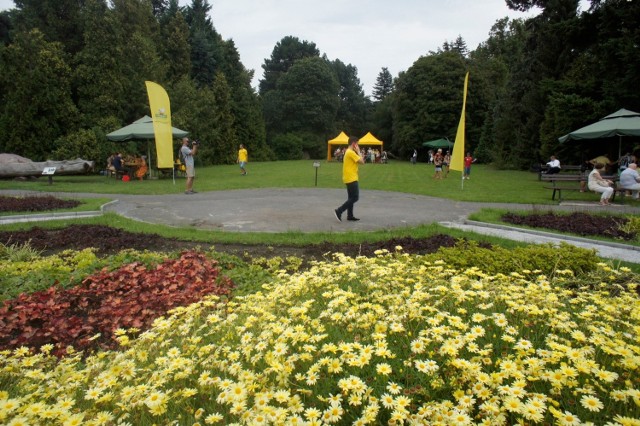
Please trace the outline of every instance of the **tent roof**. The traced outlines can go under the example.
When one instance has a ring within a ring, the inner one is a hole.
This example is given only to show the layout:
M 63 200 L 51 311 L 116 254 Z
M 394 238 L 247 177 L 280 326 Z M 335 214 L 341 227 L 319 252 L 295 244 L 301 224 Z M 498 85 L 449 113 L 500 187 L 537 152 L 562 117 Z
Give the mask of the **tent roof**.
M 442 138 L 438 139 L 425 142 L 421 145 L 424 147 L 437 148 L 452 148 L 454 144 L 447 139 L 445 138 Z
M 345 131 L 341 131 L 339 135 L 335 137 L 335 138 L 328 141 L 329 144 L 347 144 L 349 139 L 347 135 L 343 132 Z
M 360 138 L 358 143 L 364 145 L 381 145 L 384 143 L 383 142 L 379 140 L 369 132 L 366 135 L 361 138 Z
M 106 135 L 107 139 L 114 141 L 123 141 L 131 139 L 154 139 L 155 135 L 153 127 L 153 119 L 147 115 L 122 128 L 114 131 Z M 188 132 L 174 127 L 172 127 L 172 133 L 174 138 L 180 138 L 188 135 Z
M 605 138 L 616 136 L 640 136 L 640 113 L 635 112 L 624 109 L 621 109 L 616 112 L 607 116 L 596 122 L 569 133 L 557 139 L 562 143 L 571 140 L 596 139 Z

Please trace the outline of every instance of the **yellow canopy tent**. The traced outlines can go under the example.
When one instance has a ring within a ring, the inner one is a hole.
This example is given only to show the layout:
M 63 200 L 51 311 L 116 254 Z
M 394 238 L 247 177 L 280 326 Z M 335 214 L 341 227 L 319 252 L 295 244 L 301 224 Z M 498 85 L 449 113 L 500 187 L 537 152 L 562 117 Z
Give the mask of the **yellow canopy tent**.
M 328 162 L 331 158 L 332 150 L 332 146 L 335 145 L 348 145 L 348 137 L 342 130 L 339 135 L 335 138 L 331 140 L 328 141 L 328 145 L 327 160 Z
M 358 143 L 359 145 L 368 146 L 378 145 L 381 146 L 383 145 L 383 142 L 379 140 L 369 132 L 366 135 L 361 138 L 360 138 Z

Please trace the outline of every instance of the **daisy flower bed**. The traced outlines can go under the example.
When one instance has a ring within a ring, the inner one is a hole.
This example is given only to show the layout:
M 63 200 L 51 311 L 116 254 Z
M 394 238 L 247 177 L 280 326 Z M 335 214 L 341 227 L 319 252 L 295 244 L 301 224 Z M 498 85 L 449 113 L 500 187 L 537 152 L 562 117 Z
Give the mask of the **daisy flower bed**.
M 258 292 L 231 298 L 211 293 L 154 319 L 146 330 L 118 328 L 113 334 L 120 347 L 84 353 L 69 347 L 63 357 L 52 353 L 53 345 L 43 345 L 37 351 L 23 346 L 0 351 L 0 423 L 9 425 L 36 424 L 59 425 L 347 425 L 383 424 L 450 425 L 480 424 L 640 425 L 640 306 L 637 276 L 628 270 L 601 263 L 584 275 L 570 268 L 555 269 L 552 274 L 524 268 L 505 273 L 438 259 L 438 255 L 408 255 L 399 246 L 394 253 L 383 249 L 371 257 L 334 254 L 302 271 L 273 270 Z M 573 247 L 574 255 L 589 257 Z

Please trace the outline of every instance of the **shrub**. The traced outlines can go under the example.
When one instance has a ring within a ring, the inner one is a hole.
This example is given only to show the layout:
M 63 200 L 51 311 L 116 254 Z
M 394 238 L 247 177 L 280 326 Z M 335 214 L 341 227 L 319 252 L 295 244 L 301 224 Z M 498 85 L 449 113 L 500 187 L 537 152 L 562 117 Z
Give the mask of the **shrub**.
M 430 259 L 441 259 L 454 268 L 461 269 L 476 267 L 488 274 L 495 274 L 500 273 L 507 274 L 513 271 L 527 270 L 540 271 L 545 275 L 553 276 L 557 270 L 573 270 L 576 275 L 581 275 L 595 270 L 600 260 L 597 256 L 595 250 L 583 249 L 564 243 L 557 247 L 550 244 L 538 245 L 508 249 L 499 247 L 485 248 L 479 247 L 476 242 L 459 242 L 455 247 L 450 248 L 446 247 L 440 248 L 435 254 L 427 255 Z

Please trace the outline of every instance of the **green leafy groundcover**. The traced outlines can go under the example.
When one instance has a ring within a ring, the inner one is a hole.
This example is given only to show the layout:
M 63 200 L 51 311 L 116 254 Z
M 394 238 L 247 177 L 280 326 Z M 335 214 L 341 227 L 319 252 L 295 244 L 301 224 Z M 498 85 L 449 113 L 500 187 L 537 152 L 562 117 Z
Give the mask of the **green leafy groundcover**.
M 120 350 L 85 355 L 68 348 L 63 359 L 52 355 L 53 345 L 43 346 L 38 354 L 24 347 L 0 352 L 0 422 L 8 424 L 310 424 L 480 424 L 501 425 L 524 424 L 595 424 L 628 425 L 640 423 L 640 303 L 636 291 L 638 277 L 625 268 L 615 269 L 603 263 L 593 263 L 587 252 L 567 246 L 546 251 L 556 254 L 556 266 L 570 259 L 569 250 L 589 258 L 579 273 L 565 266 L 548 269 L 551 273 L 527 267 L 536 256 L 523 257 L 502 266 L 520 263 L 523 267 L 489 273 L 479 266 L 453 266 L 447 259 L 465 257 L 465 250 L 423 256 L 380 250 L 372 257 L 349 257 L 339 254 L 304 271 L 275 270 L 258 292 L 230 300 L 212 295 L 155 320 L 149 330 L 116 330 Z M 482 249 L 474 249 L 477 260 Z

